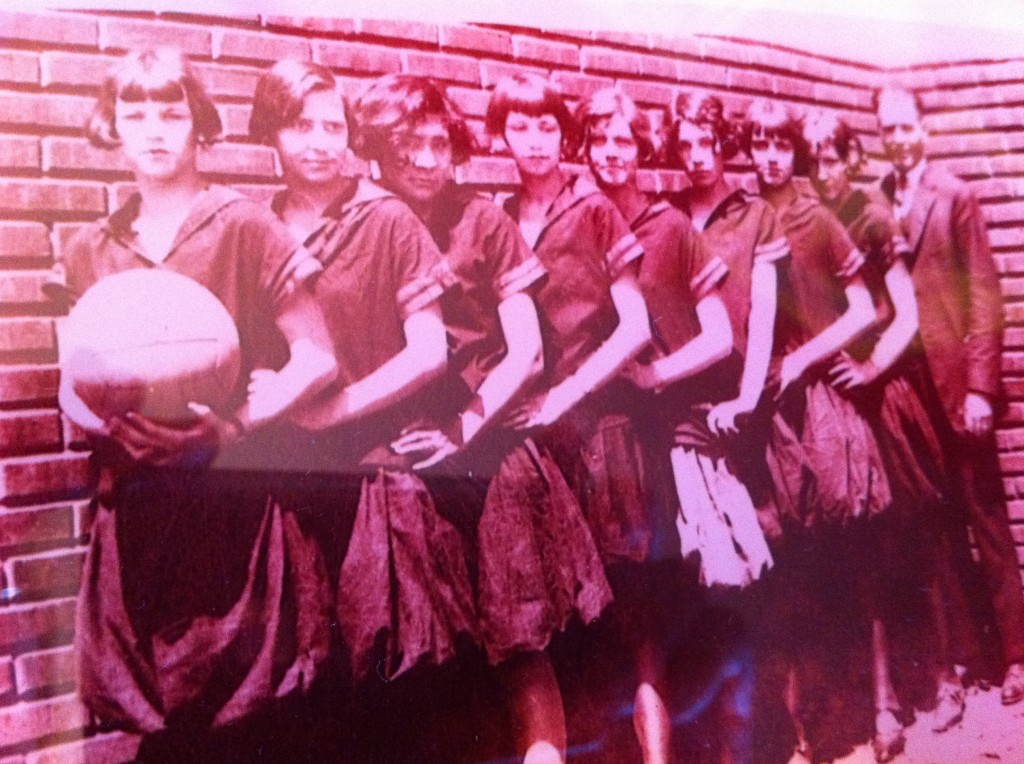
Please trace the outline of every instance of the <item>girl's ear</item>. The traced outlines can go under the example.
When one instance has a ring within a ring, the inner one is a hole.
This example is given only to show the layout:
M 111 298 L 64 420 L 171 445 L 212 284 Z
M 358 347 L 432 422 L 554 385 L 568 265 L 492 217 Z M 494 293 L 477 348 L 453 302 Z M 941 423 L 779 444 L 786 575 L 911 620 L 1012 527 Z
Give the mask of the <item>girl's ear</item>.
M 857 177 L 864 162 L 864 153 L 860 139 L 856 137 L 852 137 L 849 142 L 846 164 L 847 164 L 847 174 L 851 177 Z

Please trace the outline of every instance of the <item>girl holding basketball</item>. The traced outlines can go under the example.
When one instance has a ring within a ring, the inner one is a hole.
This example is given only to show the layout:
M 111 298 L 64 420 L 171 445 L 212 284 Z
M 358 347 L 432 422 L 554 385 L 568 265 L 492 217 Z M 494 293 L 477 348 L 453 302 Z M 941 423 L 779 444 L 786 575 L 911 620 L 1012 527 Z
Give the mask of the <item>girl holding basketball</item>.
M 415 460 L 392 449 L 392 443 L 429 413 L 447 417 L 455 401 L 438 390 L 447 366 L 446 334 L 438 300 L 449 284 L 438 249 L 424 224 L 394 192 L 369 180 L 345 175 L 350 134 L 361 136 L 354 144 L 363 158 L 381 160 L 376 143 L 362 141 L 362 122 L 352 122 L 335 77 L 327 67 L 284 59 L 263 75 L 256 88 L 249 134 L 277 149 L 287 188 L 273 199 L 273 210 L 324 266 L 313 291 L 325 315 L 339 370 L 338 384 L 297 417 L 308 432 L 283 444 L 279 458 L 296 466 L 295 486 L 329 527 L 331 566 L 338 571 L 336 613 L 353 674 L 366 693 L 387 688 L 385 681 L 375 685 L 364 682 L 378 676 L 389 681 L 415 667 L 442 664 L 454 655 L 461 637 L 472 637 L 476 628 L 476 613 L 462 538 L 454 524 L 440 512 L 423 480 L 410 468 Z
M 234 440 L 289 410 L 330 383 L 335 370 L 321 316 L 303 283 L 321 268 L 264 209 L 226 187 L 209 185 L 197 171 L 197 156 L 221 132 L 218 113 L 187 61 L 176 49 L 160 48 L 129 52 L 105 80 L 86 132 L 95 145 L 118 150 L 133 172 L 138 189 L 117 212 L 80 230 L 61 254 L 49 286 L 72 302 L 105 276 L 133 269 L 163 270 L 193 279 L 218 297 L 238 326 L 243 374 L 224 408 L 214 411 L 196 403 L 192 420 L 165 424 L 131 412 L 104 422 L 89 415 L 66 378 L 59 393 L 62 407 L 93 430 L 94 460 L 99 478 L 89 549 L 82 578 L 76 633 L 80 695 L 100 724 L 145 734 L 138 761 L 223 760 L 241 737 L 218 750 L 210 730 L 222 730 L 226 739 L 250 721 L 261 746 L 295 744 L 271 737 L 274 702 L 301 695 L 321 670 L 328 653 L 327 579 L 315 544 L 275 497 L 272 484 L 253 475 L 209 469 L 215 454 L 228 461 Z

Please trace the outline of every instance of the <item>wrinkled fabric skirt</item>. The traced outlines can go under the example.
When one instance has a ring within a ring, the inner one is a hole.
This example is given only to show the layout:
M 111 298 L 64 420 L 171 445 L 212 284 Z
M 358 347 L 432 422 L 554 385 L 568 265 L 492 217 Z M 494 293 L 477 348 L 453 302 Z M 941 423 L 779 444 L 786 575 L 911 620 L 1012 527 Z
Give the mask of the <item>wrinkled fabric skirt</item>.
M 326 570 L 316 542 L 303 532 L 293 514 L 282 506 L 261 477 L 208 471 L 148 469 L 102 480 L 80 590 L 76 628 L 80 697 L 102 723 L 146 734 L 166 728 L 212 729 L 228 725 L 309 687 L 329 656 L 331 606 Z
M 778 403 L 769 433 L 766 459 L 774 487 L 775 501 L 784 534 L 844 527 L 861 518 L 870 518 L 889 510 L 892 496 L 877 442 L 868 424 L 851 402 L 823 381 L 814 380 L 788 389 Z
M 550 451 L 581 507 L 605 566 L 621 561 L 641 562 L 649 557 L 652 529 L 645 496 L 645 474 L 642 449 L 630 417 L 624 414 L 602 411 L 599 406 L 585 401 L 537 436 L 538 445 Z
M 439 665 L 455 656 L 460 639 L 475 640 L 477 617 L 463 541 L 454 523 L 442 516 L 424 481 L 416 474 L 383 470 L 363 479 L 354 525 L 338 579 L 337 614 L 343 640 L 350 656 L 352 673 L 360 681 L 374 674 L 388 681 L 419 665 Z
M 611 591 L 595 544 L 576 498 L 548 451 L 527 440 L 512 447 L 501 461 L 487 488 L 479 530 L 479 608 L 482 644 L 492 665 L 500 662 L 519 652 L 544 650 L 555 633 L 564 629 L 574 617 L 587 624 L 596 619 L 611 600 Z

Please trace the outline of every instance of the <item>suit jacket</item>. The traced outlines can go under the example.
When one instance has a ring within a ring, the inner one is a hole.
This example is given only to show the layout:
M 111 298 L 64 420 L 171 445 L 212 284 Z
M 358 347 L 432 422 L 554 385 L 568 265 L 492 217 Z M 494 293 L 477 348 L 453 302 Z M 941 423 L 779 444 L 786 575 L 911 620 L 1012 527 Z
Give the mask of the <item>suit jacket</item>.
M 920 334 L 927 362 L 949 422 L 958 431 L 963 431 L 963 402 L 967 392 L 977 392 L 987 397 L 998 412 L 1002 404 L 1000 365 L 1002 345 L 1003 309 L 997 273 L 989 244 L 986 227 L 978 201 L 965 182 L 930 164 L 924 173 L 903 226 L 910 250 L 909 263 L 918 303 Z M 890 201 L 894 200 L 895 176 L 891 174 L 881 180 L 881 190 Z

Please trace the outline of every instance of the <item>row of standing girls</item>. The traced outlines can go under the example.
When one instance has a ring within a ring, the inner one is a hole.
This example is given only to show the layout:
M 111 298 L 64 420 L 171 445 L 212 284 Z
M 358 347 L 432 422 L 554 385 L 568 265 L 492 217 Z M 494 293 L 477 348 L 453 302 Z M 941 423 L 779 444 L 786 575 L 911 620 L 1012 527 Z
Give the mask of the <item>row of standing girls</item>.
M 292 759 L 329 738 L 365 686 L 420 674 L 474 650 L 484 655 L 506 704 L 518 757 L 529 764 L 565 761 L 568 736 L 559 677 L 548 649 L 567 628 L 603 619 L 629 654 L 636 695 L 628 705 L 644 762 L 669 762 L 673 725 L 666 640 L 689 570 L 681 560 L 697 557 L 702 584 L 739 590 L 764 578 L 770 614 L 754 628 L 781 668 L 780 695 L 791 715 L 794 764 L 810 761 L 815 734 L 805 723 L 801 669 L 816 635 L 805 626 L 829 597 L 820 588 L 823 570 L 847 566 L 871 636 L 876 758 L 890 760 L 903 746 L 902 711 L 889 675 L 884 595 L 906 537 L 926 539 L 920 571 L 928 593 L 942 727 L 963 713 L 963 692 L 952 666 L 925 511 L 943 498 L 942 456 L 923 404 L 922 369 L 905 352 L 917 329 L 901 239 L 886 204 L 850 187 L 863 152 L 847 126 L 824 118 L 805 128 L 777 104 L 754 102 L 741 137 L 756 167 L 761 196 L 729 187 L 723 171 L 735 138 L 715 99 L 694 99 L 673 131 L 671 146 L 693 184 L 676 202 L 648 199 L 636 186 L 636 170 L 655 145 L 648 116 L 617 90 L 594 93 L 574 116 L 547 81 L 528 74 L 502 80 L 491 96 L 485 127 L 514 157 L 523 187 L 501 208 L 453 182 L 453 167 L 469 159 L 473 134 L 444 90 L 424 77 L 386 75 L 346 103 L 329 68 L 284 60 L 262 75 L 255 94 L 249 134 L 277 151 L 286 186 L 267 209 L 199 177 L 195 157 L 221 130 L 216 110 L 180 52 L 162 48 L 128 54 L 104 82 L 88 131 L 91 141 L 122 150 L 139 188 L 123 209 L 79 232 L 53 270 L 52 293 L 73 301 L 104 275 L 131 268 L 168 268 L 200 281 L 225 303 L 239 327 L 245 373 L 229 406 L 173 427 L 131 413 L 93 427 L 98 509 L 82 584 L 77 631 L 82 697 L 99 725 L 144 733 L 138 761 Z M 739 699 L 722 703 L 720 760 L 751 760 L 750 720 Z M 339 653 L 354 689 L 348 702 L 328 690 L 332 657 Z M 793 183 L 794 170 L 814 159 L 825 205 Z M 377 164 L 380 182 L 346 174 L 350 151 Z M 570 176 L 561 164 L 581 148 L 594 177 Z M 83 406 L 64 384 L 61 406 Z

